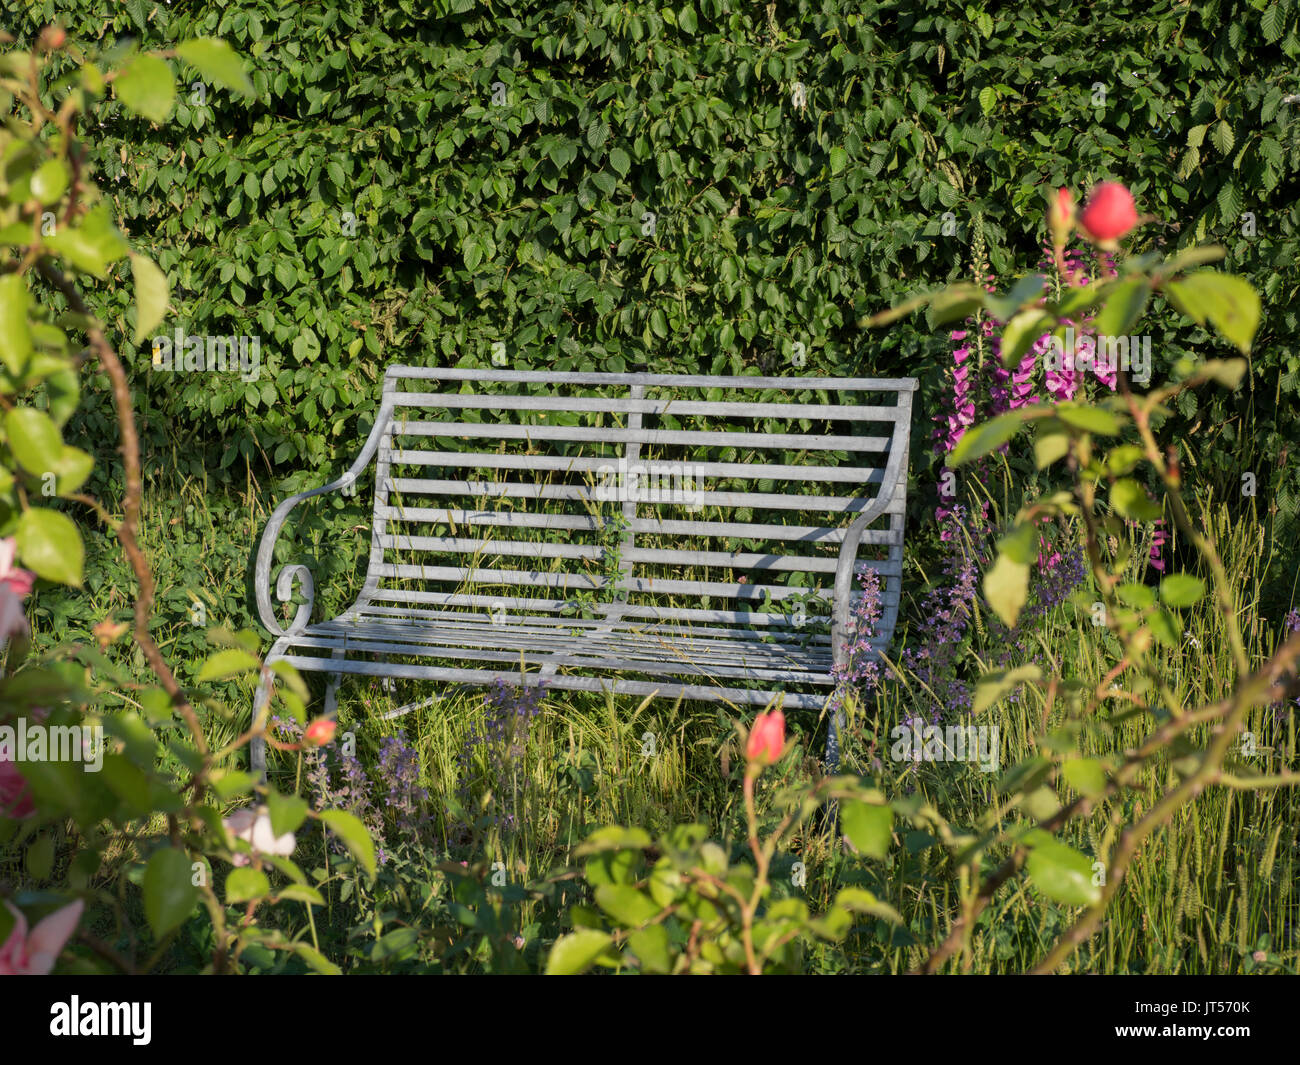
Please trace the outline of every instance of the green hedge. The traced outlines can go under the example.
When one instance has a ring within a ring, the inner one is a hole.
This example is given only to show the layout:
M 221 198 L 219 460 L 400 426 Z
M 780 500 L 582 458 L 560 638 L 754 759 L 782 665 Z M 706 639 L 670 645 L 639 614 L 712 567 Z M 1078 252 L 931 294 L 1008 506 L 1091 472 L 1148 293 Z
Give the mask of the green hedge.
M 1173 433 L 1194 451 L 1190 467 L 1235 497 L 1243 468 L 1259 474 L 1261 500 L 1294 517 L 1300 492 L 1296 461 L 1277 462 L 1283 444 L 1300 439 L 1296 253 L 1300 237 L 1300 34 L 1296 0 L 1232 3 L 1068 2 L 1040 7 L 931 0 L 728 5 L 710 0 L 661 7 L 635 4 L 372 0 L 301 6 L 263 0 L 176 4 L 105 0 L 33 3 L 14 28 L 25 41 L 56 14 L 76 39 L 107 47 L 129 36 L 152 48 L 194 35 L 224 36 L 246 58 L 258 95 L 251 103 L 208 88 L 205 108 L 183 92 L 172 121 L 158 128 L 107 106 L 99 170 L 126 228 L 173 276 L 176 325 L 193 334 L 259 334 L 268 371 L 253 385 L 230 376 L 151 374 L 148 351 L 132 349 L 123 303 L 114 316 L 154 423 L 215 449 L 210 465 L 264 461 L 280 473 L 340 466 L 373 416 L 378 377 L 390 361 L 488 366 L 496 342 L 512 367 L 912 374 L 923 377 L 922 417 L 941 405 L 948 344 L 914 320 L 881 335 L 858 329 L 857 316 L 969 270 L 972 219 L 981 217 L 996 274 L 1007 282 L 1039 264 L 1045 189 L 1119 178 L 1156 218 L 1141 238 L 1155 247 L 1215 239 L 1230 247 L 1227 268 L 1252 278 L 1268 300 L 1247 388 L 1203 411 L 1193 396 L 1175 414 Z M 1162 322 L 1153 340 L 1157 375 L 1188 349 L 1207 353 L 1216 343 L 1186 320 Z M 916 470 L 924 477 L 928 433 L 918 424 Z

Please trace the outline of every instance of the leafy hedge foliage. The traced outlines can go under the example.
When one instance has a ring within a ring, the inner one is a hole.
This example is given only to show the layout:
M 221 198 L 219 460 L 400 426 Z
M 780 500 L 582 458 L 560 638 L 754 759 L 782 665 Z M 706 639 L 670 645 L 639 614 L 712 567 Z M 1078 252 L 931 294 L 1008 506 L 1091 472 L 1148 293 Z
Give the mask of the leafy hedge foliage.
M 858 315 L 967 272 L 976 215 L 1002 283 L 1039 265 L 1045 189 L 1111 177 L 1126 182 L 1144 208 L 1166 222 L 1144 228 L 1145 241 L 1173 246 L 1212 238 L 1229 246 L 1227 268 L 1252 280 L 1267 301 L 1247 383 L 1233 397 L 1182 400 L 1170 435 L 1194 450 L 1191 466 L 1236 499 L 1243 469 L 1257 473 L 1261 500 L 1294 517 L 1300 495 L 1296 461 L 1277 458 L 1300 434 L 1296 295 L 1300 287 L 1300 33 L 1297 0 L 1178 4 L 1069 2 L 1043 7 L 929 0 L 732 5 L 698 0 L 663 7 L 606 3 L 442 0 L 288 5 L 262 0 L 167 6 L 135 0 L 44 0 L 17 17 L 20 40 L 57 17 L 76 39 L 136 40 L 155 48 L 191 36 L 224 36 L 248 62 L 257 97 L 249 102 L 198 84 L 178 98 L 175 121 L 160 127 L 122 113 L 107 122 L 97 168 L 125 224 L 171 274 L 176 325 L 193 334 L 259 334 L 267 369 L 255 383 L 231 375 L 151 375 L 147 342 L 132 349 L 125 304 L 112 315 L 150 406 L 187 438 L 218 446 L 222 467 L 242 457 L 313 477 L 350 455 L 373 414 L 381 369 L 390 362 L 490 364 L 494 349 L 514 368 L 910 373 L 925 379 L 919 411 L 936 411 L 948 359 L 945 344 L 916 322 L 881 336 L 857 328 Z M 1171 314 L 1152 325 L 1157 377 L 1186 350 L 1220 343 Z

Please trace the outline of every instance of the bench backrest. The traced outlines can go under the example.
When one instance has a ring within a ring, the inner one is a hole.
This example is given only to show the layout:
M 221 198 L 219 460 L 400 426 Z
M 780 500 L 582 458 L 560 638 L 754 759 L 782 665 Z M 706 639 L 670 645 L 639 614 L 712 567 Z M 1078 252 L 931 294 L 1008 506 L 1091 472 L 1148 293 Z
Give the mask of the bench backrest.
M 846 529 L 865 507 L 880 506 L 857 558 L 882 577 L 881 643 L 892 634 L 899 603 L 912 379 L 783 378 L 591 373 L 559 373 L 396 366 L 387 370 L 379 419 L 372 551 L 361 603 L 368 613 L 436 617 L 447 612 L 469 613 L 507 624 L 523 613 L 624 618 L 649 625 L 803 630 L 825 642 L 836 559 Z

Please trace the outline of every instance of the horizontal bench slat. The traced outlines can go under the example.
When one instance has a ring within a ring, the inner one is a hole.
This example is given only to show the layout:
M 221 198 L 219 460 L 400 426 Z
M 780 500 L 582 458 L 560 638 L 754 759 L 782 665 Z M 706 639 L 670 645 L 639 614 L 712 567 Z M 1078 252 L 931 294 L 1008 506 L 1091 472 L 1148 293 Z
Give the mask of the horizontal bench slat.
M 916 379 L 784 377 L 688 375 L 636 373 L 569 372 L 492 370 L 454 367 L 420 367 L 401 365 L 386 369 L 386 391 L 390 382 L 404 379 L 536 383 L 551 386 L 558 384 L 580 384 L 614 386 L 657 386 L 702 388 L 769 389 L 786 392 L 802 390 L 912 392 L 918 387 Z
M 736 417 L 838 421 L 861 421 L 894 422 L 909 412 L 897 406 L 822 405 L 791 403 L 748 403 L 671 399 L 634 399 L 610 397 L 569 397 L 552 394 L 540 395 L 507 395 L 487 393 L 444 393 L 400 392 L 393 395 L 392 402 L 397 407 L 431 409 L 535 411 L 556 412 L 639 413 L 645 415 Z
M 612 485 L 602 499 L 600 487 L 581 485 L 558 485 L 529 482 L 464 481 L 390 477 L 387 482 L 388 490 L 401 493 L 519 499 L 576 501 L 593 504 L 628 501 L 646 503 L 661 502 L 653 498 L 631 500 L 617 499 L 618 489 Z M 795 495 L 780 493 L 744 493 L 686 489 L 682 492 L 691 496 L 690 500 L 667 500 L 671 505 L 699 507 L 722 506 L 777 510 L 824 511 L 838 513 L 851 513 L 866 509 L 873 501 L 862 497 Z M 670 488 L 669 493 L 679 492 Z
M 558 514 L 540 514 L 524 511 L 473 511 L 455 508 L 396 507 L 385 505 L 376 508 L 375 517 L 383 522 L 400 521 L 409 523 L 448 524 L 550 530 L 596 531 L 601 527 L 597 519 L 584 515 Z M 772 524 L 674 520 L 654 518 L 633 518 L 627 526 L 633 533 L 710 538 L 769 539 L 812 542 L 842 543 L 847 528 Z M 891 529 L 876 529 L 865 532 L 863 545 L 894 545 L 901 542 L 901 534 Z
M 482 452 L 452 452 L 396 449 L 381 455 L 381 461 L 385 459 L 392 464 L 497 469 L 514 469 L 574 473 L 599 472 L 619 468 L 617 458 L 490 454 Z M 689 462 L 690 473 L 696 477 L 723 477 L 758 480 L 771 479 L 856 483 L 881 483 L 884 469 L 877 467 L 833 466 L 808 466 L 750 463 Z M 639 459 L 628 467 L 656 476 L 673 474 L 684 466 L 682 462 Z
M 730 582 L 695 581 L 670 578 L 619 577 L 614 579 L 573 572 L 532 571 L 455 566 L 417 566 L 378 564 L 370 571 L 377 577 L 403 580 L 438 581 L 466 581 L 476 585 L 496 585 L 570 589 L 576 591 L 597 591 L 616 585 L 620 591 L 628 593 L 706 595 L 739 600 L 761 599 L 765 594 L 776 600 L 819 592 L 829 598 L 830 587 L 820 589 Z M 388 587 L 389 598 L 405 590 Z M 881 594 L 881 602 L 887 602 L 892 593 L 887 590 Z
M 658 444 L 662 446 L 683 445 L 742 448 L 838 450 L 864 452 L 890 450 L 891 437 L 764 433 L 733 431 L 687 431 L 569 426 L 393 420 L 392 435 L 585 442 Z
M 600 560 L 607 549 L 594 545 L 559 544 L 511 540 L 475 540 L 471 538 L 410 536 L 382 534 L 376 540 L 385 550 L 434 552 L 491 556 L 561 558 Z M 621 557 L 630 562 L 656 563 L 669 565 L 721 567 L 835 573 L 837 556 L 814 556 L 787 554 L 697 551 L 633 547 L 623 551 Z M 901 571 L 898 563 L 864 563 L 860 566 L 874 568 L 882 575 L 896 575 Z

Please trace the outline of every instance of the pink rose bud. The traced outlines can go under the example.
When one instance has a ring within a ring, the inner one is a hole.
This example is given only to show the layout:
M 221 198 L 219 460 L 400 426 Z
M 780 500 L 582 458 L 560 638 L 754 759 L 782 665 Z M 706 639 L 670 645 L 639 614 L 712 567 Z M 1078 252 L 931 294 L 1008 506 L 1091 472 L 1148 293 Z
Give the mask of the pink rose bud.
M 328 745 L 333 741 L 337 727 L 336 721 L 325 718 L 318 718 L 310 723 L 305 730 L 304 737 L 307 743 L 319 746 Z
M 1071 193 L 1067 188 L 1060 188 L 1050 203 L 1049 214 L 1049 224 L 1055 245 L 1063 245 L 1073 226 L 1076 214 L 1075 202 Z
M 1089 236 L 1103 248 L 1113 248 L 1117 240 L 1132 230 L 1137 223 L 1138 217 L 1133 197 L 1124 185 L 1116 182 L 1103 182 L 1095 188 L 1079 217 L 1080 223 Z
M 785 744 L 785 724 L 783 712 L 779 709 L 771 712 L 760 714 L 749 734 L 746 749 L 746 757 L 751 762 L 759 762 L 763 764 L 772 764 L 779 758 Z

